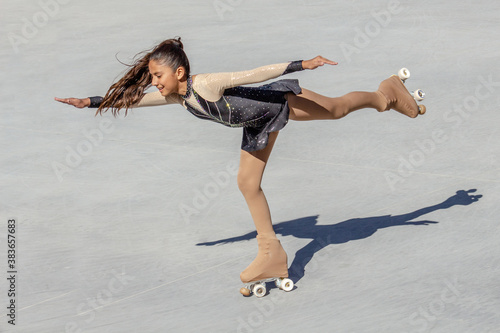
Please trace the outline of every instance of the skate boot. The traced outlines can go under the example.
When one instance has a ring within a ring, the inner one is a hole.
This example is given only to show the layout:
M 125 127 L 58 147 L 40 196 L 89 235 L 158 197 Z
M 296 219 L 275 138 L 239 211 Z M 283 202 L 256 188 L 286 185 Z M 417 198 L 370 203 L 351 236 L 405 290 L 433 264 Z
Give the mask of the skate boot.
M 276 285 L 281 289 L 288 291 L 293 290 L 293 282 L 288 277 L 287 255 L 278 239 L 274 238 L 265 238 L 259 235 L 257 236 L 258 248 L 258 252 L 257 256 L 254 260 L 240 275 L 241 281 L 246 285 L 239 291 L 245 296 L 250 296 L 252 291 L 258 297 L 263 297 L 266 293 L 265 283 L 275 281 Z
M 394 75 L 389 78 L 383 81 L 380 85 L 378 91 L 382 93 L 387 100 L 387 105 L 385 110 L 393 109 L 399 112 L 412 118 L 416 118 L 418 114 L 423 114 L 425 110 L 422 105 L 419 107 L 413 97 L 410 93 L 406 88 L 401 79 L 397 76 Z

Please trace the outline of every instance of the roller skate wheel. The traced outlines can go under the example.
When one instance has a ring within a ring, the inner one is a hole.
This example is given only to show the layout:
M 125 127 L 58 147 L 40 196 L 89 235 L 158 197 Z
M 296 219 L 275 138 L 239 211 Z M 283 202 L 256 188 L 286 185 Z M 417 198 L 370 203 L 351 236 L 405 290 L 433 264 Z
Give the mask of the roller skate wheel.
M 293 289 L 294 285 L 293 281 L 291 279 L 287 278 L 286 278 L 281 281 L 281 289 L 287 292 L 291 291 Z
M 253 292 L 256 296 L 257 297 L 261 298 L 261 297 L 265 296 L 266 292 L 266 288 L 265 285 L 261 284 L 258 284 L 253 287 Z
M 251 295 L 251 294 L 250 290 L 244 287 L 243 286 L 240 290 L 240 292 L 243 296 L 247 297 Z
M 426 107 L 423 105 L 418 105 L 419 110 L 419 114 L 421 115 L 425 114 L 426 110 Z
M 425 94 L 423 90 L 419 89 L 413 92 L 413 96 L 416 101 L 421 101 L 425 98 Z
M 410 72 L 407 68 L 403 68 L 399 70 L 398 75 L 400 79 L 404 82 L 406 80 L 410 77 Z
M 281 278 L 279 278 L 275 280 L 275 284 L 277 288 L 278 287 L 280 290 L 281 288 L 281 282 L 284 280 Z

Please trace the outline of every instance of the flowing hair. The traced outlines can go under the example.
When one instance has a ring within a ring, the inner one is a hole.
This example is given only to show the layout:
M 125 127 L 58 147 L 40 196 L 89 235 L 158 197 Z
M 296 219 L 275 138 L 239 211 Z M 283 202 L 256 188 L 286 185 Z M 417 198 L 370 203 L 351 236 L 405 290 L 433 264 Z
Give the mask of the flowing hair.
M 165 40 L 153 48 L 139 53 L 134 57 L 135 61 L 131 64 L 124 64 L 130 68 L 123 77 L 111 86 L 104 97 L 102 102 L 96 112 L 96 115 L 105 112 L 110 109 L 114 116 L 118 115 L 120 109 L 125 109 L 125 117 L 129 108 L 140 101 L 145 94 L 144 91 L 148 89 L 151 85 L 152 79 L 148 65 L 151 60 L 155 60 L 162 65 L 168 66 L 174 70 L 174 71 L 181 66 L 185 68 L 186 76 L 190 74 L 190 68 L 188 59 L 183 49 L 183 45 L 179 36 L 177 38 Z

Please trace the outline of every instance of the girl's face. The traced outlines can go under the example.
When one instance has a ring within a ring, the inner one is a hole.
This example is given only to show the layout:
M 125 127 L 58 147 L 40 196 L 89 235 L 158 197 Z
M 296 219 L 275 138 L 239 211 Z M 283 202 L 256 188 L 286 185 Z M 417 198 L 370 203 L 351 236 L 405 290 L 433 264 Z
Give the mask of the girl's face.
M 179 93 L 179 83 L 184 75 L 184 69 L 181 67 L 174 71 L 171 67 L 163 65 L 156 61 L 154 60 L 149 62 L 149 70 L 152 76 L 152 85 L 158 88 L 162 96 L 167 96 L 173 93 Z

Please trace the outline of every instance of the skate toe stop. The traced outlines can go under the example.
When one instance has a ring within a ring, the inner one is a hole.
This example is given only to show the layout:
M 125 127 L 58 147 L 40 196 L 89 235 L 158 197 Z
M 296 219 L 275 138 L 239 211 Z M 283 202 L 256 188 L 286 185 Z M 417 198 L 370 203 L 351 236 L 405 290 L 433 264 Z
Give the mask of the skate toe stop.
M 244 296 L 246 297 L 250 296 L 250 290 L 248 289 L 243 287 L 243 288 L 240 289 L 240 293 Z
M 419 105 L 419 114 L 422 115 L 426 113 L 426 107 L 423 105 Z

